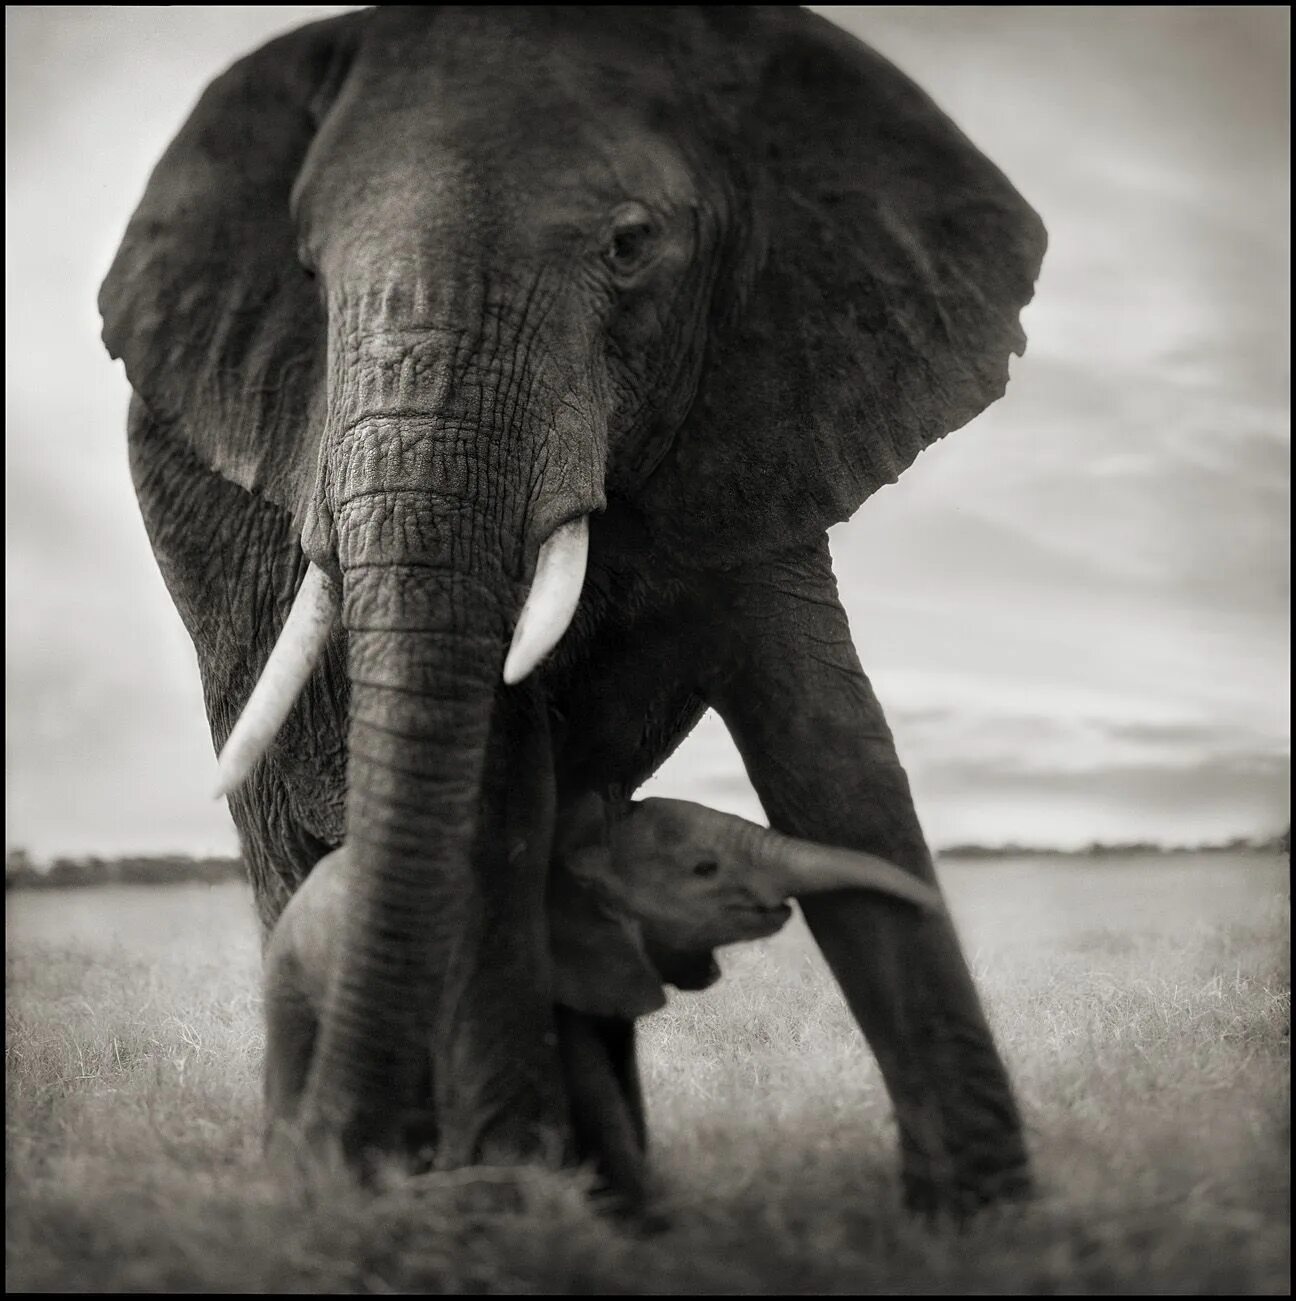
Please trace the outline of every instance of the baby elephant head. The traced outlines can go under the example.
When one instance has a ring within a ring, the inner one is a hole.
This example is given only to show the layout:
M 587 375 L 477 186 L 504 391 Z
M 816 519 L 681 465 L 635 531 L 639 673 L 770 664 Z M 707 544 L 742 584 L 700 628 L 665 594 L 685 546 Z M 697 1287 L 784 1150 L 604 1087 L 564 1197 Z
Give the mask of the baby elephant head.
M 924 909 L 940 908 L 940 899 L 932 888 L 875 855 L 802 841 L 690 801 L 654 798 L 631 804 L 629 813 L 611 823 L 605 844 L 589 845 L 568 855 L 563 864 L 581 883 L 597 889 L 619 911 L 638 922 L 649 942 L 680 952 L 697 952 L 773 934 L 790 918 L 789 898 L 842 890 L 864 890 L 888 895 Z
M 788 899 L 841 890 L 864 890 L 888 896 L 930 912 L 944 907 L 936 890 L 874 855 L 799 840 L 689 801 L 655 798 L 633 803 L 619 817 L 592 795 L 565 814 L 550 891 L 550 927 L 558 1001 L 590 1014 L 634 1017 L 663 1006 L 662 981 L 690 989 L 703 988 L 719 976 L 711 949 L 772 935 L 791 917 Z

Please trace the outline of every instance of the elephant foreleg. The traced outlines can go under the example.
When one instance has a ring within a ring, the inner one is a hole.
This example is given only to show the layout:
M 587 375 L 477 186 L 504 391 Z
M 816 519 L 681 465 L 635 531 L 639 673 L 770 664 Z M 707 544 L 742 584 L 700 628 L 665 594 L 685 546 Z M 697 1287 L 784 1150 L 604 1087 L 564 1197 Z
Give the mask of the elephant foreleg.
M 720 616 L 719 660 L 727 666 L 709 694 L 733 735 L 771 824 L 785 833 L 878 854 L 934 886 L 935 874 L 889 729 L 858 661 L 837 593 L 825 542 L 811 553 L 726 579 L 712 606 Z M 917 1209 L 963 1211 L 995 1198 L 1022 1194 L 1029 1186 L 1028 1162 L 1013 1094 L 948 915 L 925 915 L 904 904 L 870 894 L 834 893 L 803 901 L 803 913 L 881 1067 L 897 1115 L 906 1201 Z
M 570 1100 L 577 1153 L 582 1160 L 592 1160 L 618 1210 L 630 1214 L 642 1208 L 645 1196 L 644 1122 L 633 1048 L 633 1023 L 611 1018 L 593 1017 L 558 1005 L 555 1012 L 564 1079 Z
M 278 1123 L 295 1121 L 308 1076 L 318 1031 L 318 1014 L 306 996 L 283 968 L 288 964 L 281 962 L 274 976 L 275 984 L 265 993 L 266 1051 L 264 1078 L 266 1110 L 266 1136 L 269 1141 Z

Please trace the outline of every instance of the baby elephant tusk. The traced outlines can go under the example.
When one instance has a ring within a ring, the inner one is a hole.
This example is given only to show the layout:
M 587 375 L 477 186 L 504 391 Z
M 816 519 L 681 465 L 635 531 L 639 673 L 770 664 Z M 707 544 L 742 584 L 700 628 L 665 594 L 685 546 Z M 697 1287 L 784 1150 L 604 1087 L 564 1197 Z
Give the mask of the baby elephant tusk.
M 585 576 L 589 539 L 588 516 L 581 516 L 557 528 L 541 546 L 531 588 L 517 623 L 503 670 L 503 682 L 513 685 L 525 679 L 560 640 L 568 627 L 578 604 Z
M 220 753 L 216 798 L 228 795 L 244 781 L 259 758 L 269 748 L 321 656 L 339 612 L 340 601 L 337 588 L 321 568 L 311 562 L 280 635 L 248 701 Z

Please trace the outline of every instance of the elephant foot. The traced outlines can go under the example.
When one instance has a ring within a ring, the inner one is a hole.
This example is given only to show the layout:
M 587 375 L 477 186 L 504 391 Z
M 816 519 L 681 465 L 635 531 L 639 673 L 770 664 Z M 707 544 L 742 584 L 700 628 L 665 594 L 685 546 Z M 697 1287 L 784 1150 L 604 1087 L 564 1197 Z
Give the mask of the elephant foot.
M 344 1123 L 304 1110 L 291 1129 L 291 1141 L 296 1145 L 299 1163 L 307 1169 L 339 1177 L 365 1188 L 376 1187 L 391 1163 L 404 1163 L 405 1154 L 397 1140 L 397 1133 L 391 1125 L 378 1125 L 372 1117 L 356 1117 Z
M 372 1187 L 378 1178 L 379 1162 L 370 1158 L 371 1149 L 364 1148 L 351 1152 L 336 1131 L 310 1122 L 299 1116 L 273 1116 L 266 1127 L 263 1148 L 269 1168 L 289 1186 L 306 1192 L 324 1186 L 349 1186 Z
M 429 1108 L 412 1108 L 402 1114 L 398 1124 L 398 1149 L 403 1163 L 410 1174 L 425 1174 L 434 1168 L 436 1158 L 438 1135 L 435 1113 Z
M 996 1123 L 981 1125 L 973 1135 L 964 1129 L 955 1147 L 954 1100 L 942 1110 L 932 1098 L 923 1113 L 907 1107 L 902 1114 L 902 1189 L 905 1208 L 929 1221 L 965 1222 L 985 1208 L 1028 1200 L 1034 1192 L 1030 1163 L 1014 1108 L 1010 1117 L 994 1112 Z M 965 1109 L 971 1091 L 966 1077 L 956 1102 Z
M 1036 1192 L 1028 1165 L 1003 1171 L 992 1177 L 980 1177 L 973 1181 L 960 1179 L 952 1183 L 946 1180 L 932 1178 L 929 1171 L 920 1172 L 907 1168 L 902 1173 L 903 1202 L 906 1210 L 930 1222 L 951 1221 L 960 1224 L 967 1222 L 986 1209 L 1029 1201 Z

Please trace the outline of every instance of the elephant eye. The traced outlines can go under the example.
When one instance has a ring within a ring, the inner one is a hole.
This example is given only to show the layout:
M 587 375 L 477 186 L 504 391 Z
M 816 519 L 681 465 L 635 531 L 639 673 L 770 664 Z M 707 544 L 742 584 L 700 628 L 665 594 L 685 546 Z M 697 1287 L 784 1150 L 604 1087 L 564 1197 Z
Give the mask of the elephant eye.
M 652 260 L 656 250 L 656 227 L 649 213 L 641 204 L 631 204 L 618 213 L 612 224 L 603 253 L 605 262 L 614 273 L 623 277 L 631 275 L 640 270 Z
M 694 875 L 698 877 L 707 878 L 715 876 L 719 869 L 719 863 L 715 860 L 708 859 L 699 862 L 694 865 L 692 870 Z

